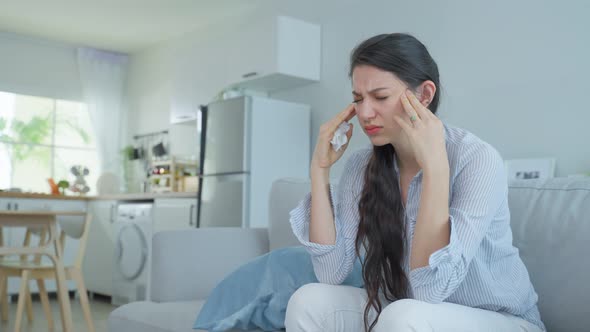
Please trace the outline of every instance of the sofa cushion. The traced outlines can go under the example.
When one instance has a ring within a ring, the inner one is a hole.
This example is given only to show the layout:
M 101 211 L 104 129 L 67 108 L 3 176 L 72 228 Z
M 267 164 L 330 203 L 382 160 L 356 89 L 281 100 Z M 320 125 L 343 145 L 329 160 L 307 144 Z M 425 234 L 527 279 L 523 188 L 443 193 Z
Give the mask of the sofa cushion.
M 511 213 L 511 222 L 515 246 L 519 248 L 521 257 L 527 267 L 532 282 L 539 296 L 538 304 L 542 319 L 549 331 L 580 331 L 590 327 L 590 316 L 587 311 L 590 300 L 590 265 L 588 261 L 590 250 L 588 243 L 590 236 L 590 178 L 554 178 L 546 180 L 523 180 L 511 182 L 509 186 L 509 205 Z
M 193 332 L 202 330 L 193 330 L 194 315 L 202 308 L 204 301 L 171 302 L 159 303 L 143 301 L 144 302 L 133 302 L 117 308 L 110 314 L 108 322 L 109 331 L 142 332 Z
M 152 239 L 152 264 L 149 299 L 155 302 L 167 302 L 190 301 L 198 299 L 205 299 L 213 288 L 223 277 L 248 260 L 268 252 L 268 233 L 266 229 L 250 229 L 226 227 L 222 228 L 206 228 L 165 231 L 157 232 Z
M 309 179 L 291 178 L 283 178 L 274 181 L 271 189 L 269 201 L 269 225 L 268 229 L 269 235 L 269 248 L 271 250 L 283 247 L 296 246 L 301 244 L 294 235 L 290 223 L 290 211 L 297 206 L 300 201 L 304 198 L 311 188 Z
M 133 302 L 117 308 L 110 315 L 108 321 L 108 330 L 113 332 L 117 331 L 134 332 L 207 332 L 204 330 L 192 329 L 195 314 L 199 312 L 206 301 L 202 300 L 200 301 L 172 302 L 157 303 L 145 301 L 141 302 Z M 249 332 L 263 332 L 260 330 L 253 330 Z M 231 332 L 236 332 L 239 330 L 228 330 Z

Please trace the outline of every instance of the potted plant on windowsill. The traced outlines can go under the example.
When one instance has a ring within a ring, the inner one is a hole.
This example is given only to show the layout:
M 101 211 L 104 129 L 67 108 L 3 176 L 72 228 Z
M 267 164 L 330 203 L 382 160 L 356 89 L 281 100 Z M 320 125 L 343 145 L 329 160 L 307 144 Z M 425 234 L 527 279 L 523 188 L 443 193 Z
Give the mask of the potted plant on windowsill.
M 69 182 L 65 180 L 60 180 L 57 185 L 61 192 L 61 195 L 65 195 L 65 190 L 69 188 L 70 185 Z

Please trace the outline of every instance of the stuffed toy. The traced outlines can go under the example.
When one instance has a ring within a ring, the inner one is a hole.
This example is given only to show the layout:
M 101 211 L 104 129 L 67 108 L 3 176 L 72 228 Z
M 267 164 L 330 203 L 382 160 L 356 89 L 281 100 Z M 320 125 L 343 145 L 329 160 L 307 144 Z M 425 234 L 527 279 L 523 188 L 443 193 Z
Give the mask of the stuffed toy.
M 89 174 L 88 168 L 80 165 L 76 165 L 71 167 L 71 172 L 76 178 L 72 185 L 69 187 L 70 191 L 83 195 L 89 192 L 90 190 L 89 186 L 88 186 L 84 177 Z

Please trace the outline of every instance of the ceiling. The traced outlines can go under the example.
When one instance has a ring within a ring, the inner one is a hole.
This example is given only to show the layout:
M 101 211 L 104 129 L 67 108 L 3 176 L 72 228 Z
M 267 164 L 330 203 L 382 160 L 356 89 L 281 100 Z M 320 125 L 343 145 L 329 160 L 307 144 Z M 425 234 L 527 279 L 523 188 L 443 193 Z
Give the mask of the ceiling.
M 103 0 L 99 1 L 83 0 L 53 0 L 49 1 L 27 0 L 0 0 L 0 31 L 42 38 L 62 42 L 127 53 L 137 52 L 150 46 L 225 19 L 246 14 L 256 9 L 260 4 L 260 0 Z

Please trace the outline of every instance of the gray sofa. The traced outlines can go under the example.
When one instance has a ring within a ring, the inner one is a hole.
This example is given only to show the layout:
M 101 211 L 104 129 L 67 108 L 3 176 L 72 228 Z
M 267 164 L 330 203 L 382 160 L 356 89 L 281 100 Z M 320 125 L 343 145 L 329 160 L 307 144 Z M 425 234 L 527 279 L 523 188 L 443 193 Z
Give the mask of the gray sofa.
M 131 303 L 118 308 L 111 313 L 108 320 L 109 332 L 153 332 L 174 331 L 191 332 L 193 324 L 200 309 L 211 290 L 228 273 L 250 259 L 274 249 L 298 244 L 291 231 L 288 219 L 289 212 L 310 189 L 308 180 L 281 179 L 274 182 L 270 197 L 270 225 L 268 229 L 244 229 L 216 228 L 160 232 L 154 236 L 151 281 L 151 301 Z M 590 215 L 590 178 L 556 178 L 545 181 L 525 180 L 511 183 L 509 193 L 514 241 L 529 271 L 533 283 L 539 295 L 539 305 L 543 321 L 550 332 L 569 332 L 590 331 Z

